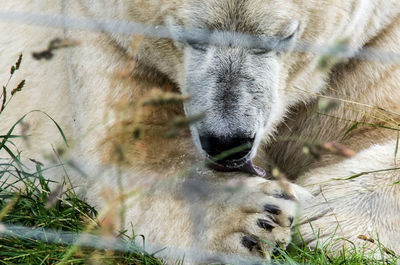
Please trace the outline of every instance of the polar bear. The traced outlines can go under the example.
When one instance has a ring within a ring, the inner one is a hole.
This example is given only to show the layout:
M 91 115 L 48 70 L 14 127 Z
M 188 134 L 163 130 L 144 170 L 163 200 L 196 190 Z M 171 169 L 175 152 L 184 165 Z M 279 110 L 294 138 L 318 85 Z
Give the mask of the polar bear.
M 335 234 L 372 249 L 376 237 L 392 252 L 399 253 L 400 189 L 398 185 L 397 154 L 400 105 L 400 67 L 393 63 L 391 53 L 400 52 L 400 2 L 393 0 L 370 1 L 358 0 L 344 1 L 208 0 L 52 1 L 7 0 L 2 3 L 0 47 L 1 69 L 0 80 L 8 81 L 9 69 L 20 53 L 24 54 L 23 64 L 8 87 L 15 86 L 20 79 L 26 79 L 24 90 L 15 95 L 1 115 L 1 131 L 5 132 L 24 114 L 37 109 L 47 113 L 60 124 L 70 144 L 62 158 L 70 167 L 74 185 L 90 203 L 101 209 L 105 207 L 121 220 L 113 222 L 129 227 L 132 223 L 136 233 L 145 235 L 148 242 L 168 247 L 161 255 L 172 257 L 175 249 L 182 249 L 188 263 L 223 262 L 244 262 L 230 256 L 252 257 L 269 256 L 276 247 L 284 247 L 290 242 L 299 200 L 304 207 L 297 223 L 306 242 L 316 245 L 315 230 L 322 240 Z M 53 123 L 38 113 L 32 113 L 24 120 L 29 126 L 29 140 L 17 142 L 24 158 L 42 159 L 63 143 Z M 120 29 L 103 26 L 114 21 L 139 23 L 145 33 L 143 40 Z M 39 55 L 55 37 L 71 40 L 80 45 L 54 51 L 48 57 Z M 332 153 L 345 151 L 344 146 L 356 152 L 349 159 Z M 63 172 L 55 170 L 48 175 L 62 177 Z M 333 56 L 339 47 L 344 49 L 338 58 Z M 84 24 L 92 20 L 91 31 Z M 385 58 L 379 57 L 377 51 L 384 51 Z M 324 108 L 323 102 L 336 104 Z M 358 52 L 367 50 L 374 56 Z M 334 152 L 320 152 L 332 148 Z

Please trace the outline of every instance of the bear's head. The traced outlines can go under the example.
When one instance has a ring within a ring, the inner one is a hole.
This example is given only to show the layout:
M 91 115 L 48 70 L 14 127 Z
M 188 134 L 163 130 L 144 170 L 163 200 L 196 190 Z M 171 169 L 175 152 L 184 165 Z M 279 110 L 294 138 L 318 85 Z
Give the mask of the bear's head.
M 312 96 L 301 95 L 292 90 L 298 85 L 301 89 L 304 76 L 310 75 L 317 66 L 313 56 L 295 54 L 292 50 L 296 42 L 302 36 L 307 20 L 301 17 L 302 13 L 306 13 L 306 8 L 290 1 L 277 1 L 210 0 L 206 1 L 190 1 L 180 12 L 178 18 L 169 18 L 168 24 L 174 38 L 174 45 L 181 55 L 176 81 L 185 95 L 190 95 L 192 99 L 184 104 L 186 115 L 190 116 L 205 113 L 205 118 L 190 127 L 197 148 L 211 161 L 210 165 L 216 169 L 226 171 L 243 170 L 260 175 L 265 173 L 250 162 L 257 152 L 257 148 L 266 134 L 271 134 L 282 119 L 289 106 Z M 319 81 L 312 90 L 318 90 L 321 86 Z M 295 77 L 301 72 L 300 81 Z M 310 61 L 314 63 L 310 68 Z
M 300 102 L 306 103 L 324 88 L 329 73 L 330 65 L 323 72 L 319 67 L 321 55 L 315 53 L 304 52 L 305 43 L 324 44 L 333 43 L 341 38 L 346 38 L 346 17 L 342 9 L 351 9 L 351 3 L 335 3 L 331 1 L 316 2 L 312 1 L 243 0 L 179 0 L 165 2 L 166 6 L 154 23 L 166 25 L 173 39 L 148 39 L 142 51 L 148 64 L 170 78 L 179 88 L 184 95 L 189 95 L 190 99 L 184 105 L 186 115 L 193 116 L 205 114 L 201 121 L 191 125 L 191 132 L 197 149 L 211 161 L 210 165 L 216 169 L 226 171 L 243 170 L 262 175 L 262 171 L 254 166 L 251 161 L 256 154 L 261 142 L 274 133 L 290 108 Z M 329 9 L 333 12 L 327 13 L 323 10 Z

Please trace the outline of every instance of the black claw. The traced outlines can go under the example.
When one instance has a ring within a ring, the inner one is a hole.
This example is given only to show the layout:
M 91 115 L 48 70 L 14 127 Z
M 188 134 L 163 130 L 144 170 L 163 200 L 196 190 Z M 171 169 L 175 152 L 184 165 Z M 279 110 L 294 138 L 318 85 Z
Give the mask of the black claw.
M 294 200 L 294 197 L 293 196 L 288 194 L 284 192 L 283 192 L 273 195 L 273 197 L 282 199 L 287 200 Z
M 265 204 L 264 206 L 264 210 L 272 214 L 277 215 L 281 214 L 282 211 L 281 210 L 278 206 L 270 204 Z
M 276 242 L 275 247 L 272 254 L 275 256 L 278 256 L 280 253 L 279 249 L 280 249 L 282 245 L 281 244 L 280 242 Z
M 258 246 L 258 241 L 252 237 L 248 236 L 244 236 L 241 241 L 242 245 L 248 249 L 250 250 L 248 251 L 252 251 L 255 246 Z
M 292 216 L 288 218 L 289 220 L 289 226 L 292 226 L 294 221 L 294 218 Z
M 257 224 L 260 227 L 268 231 L 269 232 L 271 232 L 276 226 L 277 225 L 273 222 L 269 220 L 263 219 L 258 219 Z

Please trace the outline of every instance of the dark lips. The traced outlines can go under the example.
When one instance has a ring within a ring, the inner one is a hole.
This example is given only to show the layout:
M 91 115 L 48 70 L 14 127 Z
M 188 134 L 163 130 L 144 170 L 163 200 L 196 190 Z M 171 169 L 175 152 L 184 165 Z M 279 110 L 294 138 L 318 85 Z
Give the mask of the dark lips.
M 265 170 L 257 166 L 255 166 L 253 162 L 249 158 L 245 158 L 240 160 L 230 161 L 229 163 L 225 164 L 224 165 L 217 162 L 213 161 L 214 159 L 211 157 L 207 157 L 206 162 L 206 163 L 208 167 L 218 171 L 225 172 L 233 172 L 237 171 L 249 173 L 255 175 L 262 177 L 264 177 L 266 174 Z

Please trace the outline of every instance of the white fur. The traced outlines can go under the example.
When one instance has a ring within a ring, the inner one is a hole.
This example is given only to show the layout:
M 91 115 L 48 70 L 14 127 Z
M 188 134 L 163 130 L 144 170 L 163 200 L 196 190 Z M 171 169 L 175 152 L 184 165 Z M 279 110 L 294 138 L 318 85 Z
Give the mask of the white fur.
M 213 253 L 227 252 L 247 256 L 260 254 L 255 250 L 249 251 L 240 243 L 244 235 L 254 234 L 272 243 L 273 247 L 265 245 L 268 256 L 277 242 L 289 243 L 291 230 L 288 220 L 296 213 L 296 202 L 275 197 L 284 192 L 306 201 L 303 219 L 312 219 L 314 228 L 323 231 L 323 239 L 333 233 L 339 225 L 338 235 L 353 240 L 359 245 L 365 244 L 356 238 L 361 234 L 379 238 L 383 244 L 400 253 L 399 208 L 399 185 L 390 185 L 399 179 L 397 171 L 391 171 L 367 174 L 351 180 L 334 180 L 362 172 L 395 167 L 393 135 L 380 134 L 373 131 L 368 136 L 356 135 L 346 143 L 360 151 L 355 157 L 341 161 L 325 157 L 321 164 L 315 163 L 299 182 L 316 195 L 307 201 L 307 192 L 298 186 L 279 181 L 270 181 L 240 173 L 219 173 L 200 167 L 186 175 L 188 166 L 198 165 L 203 159 L 188 136 L 170 142 L 160 139 L 160 144 L 145 154 L 150 157 L 143 164 L 139 157 L 127 155 L 128 165 L 121 166 L 103 161 L 111 160 L 115 154 L 103 151 L 104 141 L 117 125 L 118 115 L 111 105 L 125 97 L 137 100 L 137 91 L 121 80 L 115 78 L 115 73 L 126 67 L 134 55 L 131 46 L 133 36 L 51 28 L 0 21 L 0 83 L 8 80 L 10 67 L 22 51 L 24 58 L 21 69 L 17 72 L 8 88 L 13 89 L 22 78 L 27 80 L 22 92 L 17 93 L 1 116 L 0 133 L 4 134 L 23 114 L 35 109 L 41 109 L 59 122 L 72 147 L 62 160 L 75 163 L 90 178 L 86 179 L 73 169 L 69 168 L 74 184 L 87 192 L 85 198 L 100 209 L 105 205 L 117 212 L 120 205 L 114 205 L 121 189 L 125 192 L 135 191 L 134 195 L 127 199 L 126 225 L 132 222 L 138 234 L 144 234 L 152 243 L 181 248 L 202 248 Z M 330 80 L 330 71 L 318 71 L 319 56 L 300 53 L 255 57 L 246 50 L 244 58 L 258 84 L 266 85 L 273 101 L 263 103 L 270 112 L 254 115 L 254 122 L 239 120 L 240 125 L 229 122 L 244 115 L 240 108 L 231 111 L 231 120 L 211 115 L 205 128 L 223 134 L 233 133 L 228 129 L 235 126 L 258 135 L 253 152 L 265 167 L 265 143 L 269 143 L 274 132 L 279 136 L 285 131 L 278 125 L 287 122 L 290 131 L 300 130 L 301 136 L 307 137 L 317 127 L 323 139 L 341 139 L 338 132 L 346 132 L 346 126 L 331 127 L 335 123 L 328 119 L 318 120 L 317 125 L 309 125 L 302 104 L 312 106 L 316 94 L 325 93 L 331 96 L 378 106 L 399 112 L 399 95 L 395 92 L 399 83 L 396 66 L 378 65 L 371 62 L 360 62 L 343 74 L 340 80 Z M 259 0 L 245 2 L 250 6 L 248 18 L 256 20 L 267 35 L 278 35 L 289 21 L 300 20 L 299 36 L 307 42 L 326 45 L 345 37 L 355 50 L 367 45 L 400 53 L 400 36 L 398 22 L 400 2 L 396 0 L 310 1 L 291 1 Z M 192 26 L 206 16 L 217 20 L 221 14 L 217 7 L 232 0 L 209 0 L 199 9 L 190 1 L 113 1 L 84 0 L 68 1 L 65 12 L 67 16 L 104 19 L 133 20 L 144 23 L 165 24 L 168 17 L 173 16 L 176 23 Z M 192 87 L 185 87 L 186 81 L 199 73 L 198 65 L 209 66 L 214 48 L 209 49 L 207 54 L 194 56 L 189 47 L 164 40 L 146 39 L 139 50 L 138 59 L 166 76 L 183 92 Z M 32 158 L 51 164 L 44 157 L 53 153 L 52 148 L 65 147 L 55 125 L 38 113 L 32 113 L 25 121 L 30 124 L 30 143 L 15 140 L 25 162 Z M 6 0 L 1 3 L 1 10 L 7 10 L 51 14 L 61 14 L 63 1 Z M 30 53 L 45 49 L 50 41 L 57 37 L 68 37 L 82 42 L 78 47 L 55 51 L 51 61 L 35 61 Z M 275 217 L 278 226 L 268 233 L 257 225 L 257 219 L 267 218 L 262 206 L 267 203 L 279 206 L 282 212 Z M 289 169 L 298 157 L 291 158 L 292 146 L 287 145 L 269 154 L 278 156 L 284 153 L 279 161 L 290 161 L 283 166 Z M 352 104 L 350 108 L 340 108 L 334 114 L 348 119 L 370 118 L 347 111 L 355 108 Z M 306 240 L 315 245 L 312 232 L 306 223 L 300 226 Z M 250 62 L 257 63 L 263 62 L 270 70 L 262 76 L 256 73 L 263 65 L 256 67 Z M 198 104 L 193 107 L 197 111 L 211 102 L 198 95 Z M 62 177 L 64 173 L 61 168 L 48 174 L 52 176 Z M 214 85 L 211 78 L 197 80 L 209 86 Z M 370 146 L 375 134 L 383 144 Z M 196 127 L 193 136 L 199 149 L 198 132 Z M 295 117 L 290 116 L 289 107 L 299 111 Z M 223 48 L 225 56 L 234 55 Z M 115 194 L 103 190 L 110 187 Z M 115 196 L 108 201 L 103 198 L 108 196 Z M 285 121 L 285 114 L 293 119 Z M 129 148 L 133 143 L 127 142 L 125 147 Z M 193 257 L 194 262 L 199 262 L 198 257 Z

